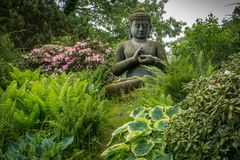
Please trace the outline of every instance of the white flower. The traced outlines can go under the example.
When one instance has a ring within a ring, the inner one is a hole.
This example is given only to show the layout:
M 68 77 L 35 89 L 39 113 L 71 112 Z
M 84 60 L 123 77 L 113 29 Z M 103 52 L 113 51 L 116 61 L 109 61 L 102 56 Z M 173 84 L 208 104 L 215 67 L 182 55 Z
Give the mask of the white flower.
M 231 73 L 231 71 L 227 70 L 225 70 L 224 74 L 226 75 L 230 75 Z

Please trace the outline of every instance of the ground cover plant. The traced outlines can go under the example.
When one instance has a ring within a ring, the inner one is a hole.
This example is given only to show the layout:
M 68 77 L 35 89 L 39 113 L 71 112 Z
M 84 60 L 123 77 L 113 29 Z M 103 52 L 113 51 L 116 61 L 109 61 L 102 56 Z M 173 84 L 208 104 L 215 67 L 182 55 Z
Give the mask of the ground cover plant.
M 166 144 L 163 139 L 164 131 L 167 127 L 170 119 L 179 113 L 179 108 L 172 106 L 158 106 L 150 108 L 140 107 L 133 110 L 130 115 L 133 119 L 133 121 L 131 121 L 118 128 L 112 133 L 112 137 L 108 145 L 118 142 L 104 151 L 101 156 L 107 159 L 117 160 L 118 159 L 126 159 L 130 160 L 139 159 L 153 159 L 151 160 L 163 158 L 168 159 L 172 159 L 172 155 L 164 152 Z

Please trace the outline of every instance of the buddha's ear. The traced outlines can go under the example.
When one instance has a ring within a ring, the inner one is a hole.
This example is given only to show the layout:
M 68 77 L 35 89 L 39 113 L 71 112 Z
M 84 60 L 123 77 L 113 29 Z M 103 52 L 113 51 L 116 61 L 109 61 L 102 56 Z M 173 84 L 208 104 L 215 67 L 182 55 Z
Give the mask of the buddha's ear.
M 150 38 L 150 34 L 152 27 L 152 25 L 150 25 L 148 34 L 147 38 Z
M 128 31 L 128 39 L 130 40 L 132 37 L 131 30 L 129 26 Z

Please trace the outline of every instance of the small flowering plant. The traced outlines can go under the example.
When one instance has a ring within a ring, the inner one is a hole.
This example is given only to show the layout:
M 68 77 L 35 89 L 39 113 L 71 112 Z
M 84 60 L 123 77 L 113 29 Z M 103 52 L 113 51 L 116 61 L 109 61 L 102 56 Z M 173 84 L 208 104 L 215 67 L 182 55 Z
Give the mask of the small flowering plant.
M 81 70 L 85 68 L 89 68 L 93 69 L 97 67 L 98 65 L 106 63 L 105 62 L 105 57 L 112 53 L 112 49 L 106 45 L 103 44 L 95 41 L 90 43 L 84 42 L 78 42 L 73 46 L 67 46 L 53 45 L 49 44 L 44 46 L 40 48 L 34 48 L 31 52 L 26 55 L 24 55 L 24 57 L 28 66 L 35 68 L 39 67 L 43 67 L 43 72 L 50 73 L 60 73 L 66 71 L 77 71 Z

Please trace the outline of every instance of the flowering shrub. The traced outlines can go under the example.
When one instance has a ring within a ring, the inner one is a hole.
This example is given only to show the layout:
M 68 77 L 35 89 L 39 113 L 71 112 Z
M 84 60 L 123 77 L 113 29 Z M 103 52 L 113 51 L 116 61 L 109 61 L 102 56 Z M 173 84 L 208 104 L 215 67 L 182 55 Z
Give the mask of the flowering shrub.
M 43 72 L 52 73 L 60 73 L 64 71 L 77 71 L 81 70 L 85 68 L 95 68 L 100 64 L 106 63 L 105 62 L 105 57 L 112 52 L 112 49 L 103 44 L 99 42 L 93 42 L 89 43 L 85 42 L 78 42 L 73 46 L 66 46 L 68 47 L 57 45 L 53 45 L 49 44 L 44 46 L 40 48 L 34 48 L 31 52 L 24 56 L 25 60 L 29 67 L 33 67 L 34 68 L 42 66 L 43 68 Z

